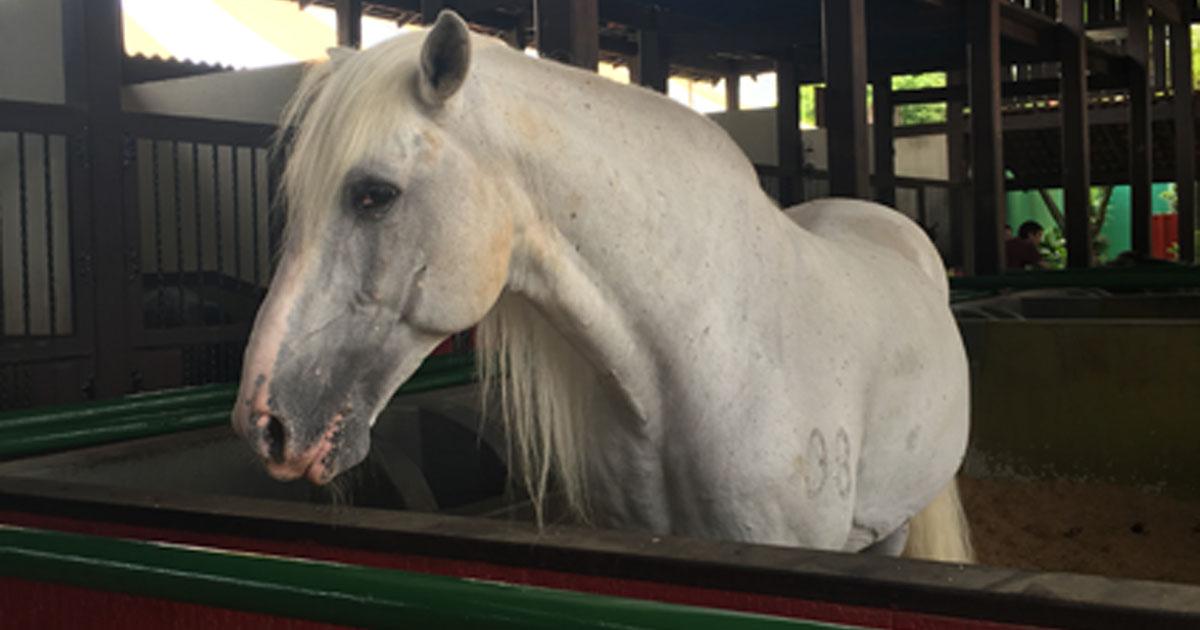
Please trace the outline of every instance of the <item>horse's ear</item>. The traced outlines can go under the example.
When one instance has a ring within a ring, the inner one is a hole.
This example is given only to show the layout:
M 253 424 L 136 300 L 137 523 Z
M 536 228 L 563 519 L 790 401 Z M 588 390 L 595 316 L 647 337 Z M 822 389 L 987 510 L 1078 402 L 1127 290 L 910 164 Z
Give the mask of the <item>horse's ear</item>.
M 439 15 L 434 25 L 427 35 L 421 50 L 419 88 L 422 99 L 431 106 L 441 106 L 460 89 L 466 77 L 470 64 L 471 51 L 469 33 L 466 23 L 453 11 L 443 10 Z

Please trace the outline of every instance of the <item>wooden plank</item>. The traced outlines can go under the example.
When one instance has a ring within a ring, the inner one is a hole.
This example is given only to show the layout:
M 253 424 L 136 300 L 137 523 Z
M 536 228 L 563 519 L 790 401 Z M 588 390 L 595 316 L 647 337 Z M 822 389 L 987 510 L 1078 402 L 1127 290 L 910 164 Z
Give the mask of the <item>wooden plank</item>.
M 539 51 L 542 56 L 590 70 L 595 72 L 599 56 L 599 17 L 597 0 L 535 0 L 536 27 Z
M 1003 270 L 1002 226 L 1006 217 L 1003 166 L 1003 145 L 1000 102 L 1000 21 L 1001 0 L 976 0 L 968 3 L 968 31 L 971 44 L 970 67 L 970 93 L 972 140 L 974 199 L 971 227 L 970 249 L 965 252 L 968 272 L 974 275 L 993 275 Z
M 1126 44 L 1127 53 L 1131 60 L 1128 69 L 1130 96 L 1130 168 L 1132 249 L 1139 254 L 1149 255 L 1151 246 L 1152 180 L 1152 166 L 1151 91 L 1148 65 L 1149 61 L 1149 29 L 1147 0 L 1124 0 L 1122 5 L 1129 34 Z
M 1085 268 L 1091 266 L 1092 250 L 1089 221 L 1090 199 L 1090 142 L 1088 116 L 1088 89 L 1086 33 L 1084 29 L 1082 0 L 1063 0 L 1062 4 L 1064 32 L 1061 39 L 1062 57 L 1062 163 L 1068 266 L 1072 268 Z
M 892 102 L 892 80 L 890 74 L 875 79 L 872 84 L 874 123 L 873 128 L 875 155 L 875 200 L 892 208 L 896 203 L 896 180 L 895 157 L 894 108 Z
M 338 46 L 350 48 L 360 48 L 362 41 L 361 21 L 362 17 L 362 0 L 335 0 L 337 41 Z
M 1174 89 L 1176 184 L 1179 219 L 1179 256 L 1181 261 L 1187 263 L 1195 262 L 1196 196 L 1195 131 L 1195 109 L 1194 104 L 1192 47 L 1189 27 L 1194 13 L 1193 0 L 1179 0 L 1179 20 L 1171 24 L 1171 52 L 1172 84 Z
M 865 199 L 870 198 L 869 163 L 866 105 L 867 64 L 867 50 L 865 0 L 824 0 L 825 52 L 827 91 L 827 106 L 826 114 L 829 138 L 830 195 Z

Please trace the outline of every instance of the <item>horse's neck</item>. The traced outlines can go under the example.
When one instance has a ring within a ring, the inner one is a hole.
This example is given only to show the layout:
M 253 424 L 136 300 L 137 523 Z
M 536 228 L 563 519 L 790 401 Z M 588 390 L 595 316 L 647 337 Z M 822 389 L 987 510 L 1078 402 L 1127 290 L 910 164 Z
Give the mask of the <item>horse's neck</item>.
M 746 275 L 778 272 L 763 269 L 764 253 L 784 247 L 780 232 L 794 228 L 766 198 L 741 151 L 719 129 L 653 94 L 603 84 L 604 79 L 540 64 L 525 64 L 520 70 L 549 77 L 521 77 L 523 85 L 564 84 L 561 88 L 509 100 L 498 112 L 519 132 L 517 177 L 522 178 L 533 211 L 519 230 L 510 287 L 534 302 L 603 374 L 613 377 L 642 418 L 661 417 L 671 372 L 707 354 L 705 333 L 722 334 L 698 316 L 705 310 L 745 302 Z

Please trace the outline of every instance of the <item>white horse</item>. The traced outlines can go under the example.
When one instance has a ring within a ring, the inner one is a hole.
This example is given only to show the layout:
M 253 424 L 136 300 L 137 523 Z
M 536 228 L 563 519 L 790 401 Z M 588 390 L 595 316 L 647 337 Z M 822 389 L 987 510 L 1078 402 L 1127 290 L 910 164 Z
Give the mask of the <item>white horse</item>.
M 504 417 L 523 479 L 539 505 L 552 478 L 574 512 L 598 524 L 666 534 L 854 551 L 900 552 L 908 537 L 910 555 L 965 561 L 971 555 L 954 481 L 967 438 L 968 384 L 965 354 L 947 302 L 947 284 L 938 255 L 920 228 L 893 210 L 855 200 L 824 200 L 781 212 L 762 191 L 750 162 L 718 126 L 651 91 L 621 85 L 557 63 L 536 60 L 469 32 L 459 17 L 446 11 L 426 35 L 406 35 L 316 68 L 306 79 L 282 123 L 296 132 L 283 183 L 290 214 L 285 251 L 250 340 L 233 424 L 278 478 L 325 482 L 365 457 L 370 426 L 390 397 L 441 339 L 478 324 L 482 373 Z

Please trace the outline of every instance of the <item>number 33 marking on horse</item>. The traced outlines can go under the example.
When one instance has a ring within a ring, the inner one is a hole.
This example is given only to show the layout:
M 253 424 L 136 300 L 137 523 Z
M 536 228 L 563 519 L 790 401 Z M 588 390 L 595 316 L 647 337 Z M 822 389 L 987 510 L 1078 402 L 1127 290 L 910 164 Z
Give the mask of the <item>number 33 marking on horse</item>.
M 824 436 L 820 429 L 813 429 L 810 435 L 806 455 L 805 479 L 808 497 L 814 498 L 822 492 L 831 474 L 828 447 Z M 852 485 L 849 436 L 844 428 L 839 428 L 835 437 L 832 472 L 833 483 L 842 498 L 848 498 Z

